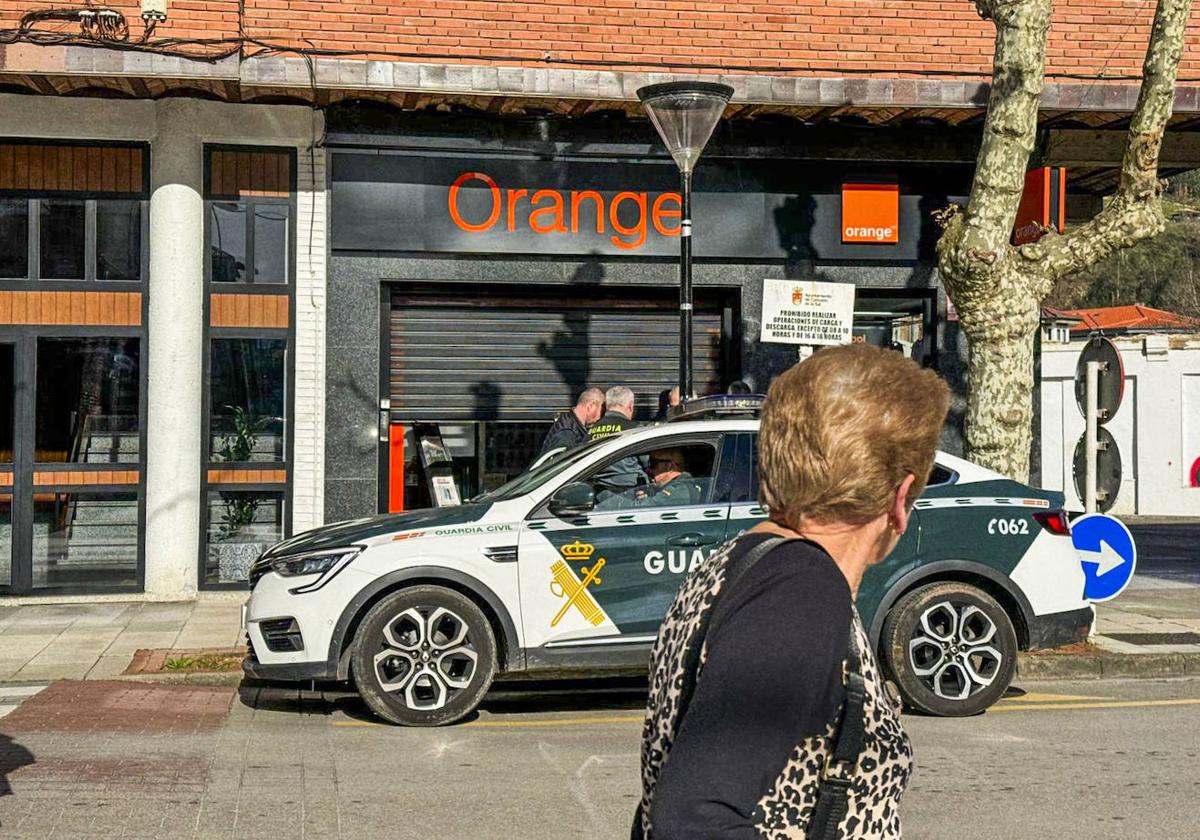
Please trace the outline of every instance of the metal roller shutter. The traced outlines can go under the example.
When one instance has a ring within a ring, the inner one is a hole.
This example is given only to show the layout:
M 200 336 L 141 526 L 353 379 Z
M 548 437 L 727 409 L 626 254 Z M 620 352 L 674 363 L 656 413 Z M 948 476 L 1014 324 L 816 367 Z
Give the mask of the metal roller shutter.
M 583 300 L 548 296 L 525 299 L 510 296 L 419 293 L 397 288 L 391 297 L 389 387 L 393 419 L 451 421 L 549 421 L 587 386 L 629 385 L 637 396 L 637 417 L 645 420 L 657 411 L 659 394 L 678 380 L 678 309 L 673 300 L 592 295 Z M 714 302 L 697 296 L 694 320 L 694 380 L 698 394 L 720 390 L 726 343 L 722 334 L 722 311 Z

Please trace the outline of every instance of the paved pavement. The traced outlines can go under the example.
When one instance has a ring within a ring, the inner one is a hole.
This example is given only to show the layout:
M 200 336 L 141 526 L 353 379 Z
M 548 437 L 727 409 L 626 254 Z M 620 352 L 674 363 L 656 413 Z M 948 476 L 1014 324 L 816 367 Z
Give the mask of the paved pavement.
M 212 593 L 192 602 L 116 602 L 0 606 L 0 682 L 34 682 L 60 679 L 109 678 L 124 672 L 137 649 L 230 647 L 240 643 L 240 607 L 246 593 Z
M 638 789 L 637 756 L 643 694 L 634 684 L 598 695 L 576 686 L 567 698 L 528 691 L 492 695 L 483 714 L 468 724 L 432 730 L 411 730 L 377 724 L 353 696 L 272 688 L 242 689 L 85 681 L 57 683 L 23 702 L 0 723 L 0 836 L 7 838 L 188 838 L 369 837 L 492 840 L 594 840 L 625 836 Z M 1126 840 L 1131 837 L 1193 838 L 1200 813 L 1195 767 L 1200 754 L 1200 679 L 1040 683 L 1027 694 L 1014 693 L 981 717 L 953 720 L 906 716 L 917 757 L 917 775 L 901 806 L 906 838 L 939 840 L 1045 837 Z

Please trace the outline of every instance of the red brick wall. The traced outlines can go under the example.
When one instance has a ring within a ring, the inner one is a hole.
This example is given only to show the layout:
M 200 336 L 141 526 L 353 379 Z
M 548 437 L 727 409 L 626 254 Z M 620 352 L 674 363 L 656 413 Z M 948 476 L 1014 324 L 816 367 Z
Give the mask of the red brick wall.
M 347 2 L 332 0 L 246 0 L 246 28 L 253 36 L 299 43 L 305 37 L 321 48 L 470 56 L 504 56 L 539 63 L 544 55 L 580 62 L 637 62 L 649 67 L 663 63 L 724 67 L 745 66 L 768 73 L 789 70 L 835 75 L 841 72 L 987 74 L 992 51 L 992 26 L 979 18 L 971 0 L 815 0 L 767 3 L 702 0 L 539 0 L 502 2 L 474 0 L 391 0 Z M 1050 74 L 1139 74 L 1154 4 L 1148 0 L 1058 0 L 1048 49 Z M 1200 49 L 1194 47 L 1185 58 L 1182 74 L 1200 77 Z M 1200 44 L 1200 8 L 1194 16 L 1192 44 Z
M 246 35 L 256 38 L 304 46 L 433 60 L 557 66 L 672 67 L 831 75 L 869 73 L 880 75 L 987 75 L 992 47 L 992 28 L 978 17 L 971 0 L 815 0 L 767 3 L 694 0 L 327 0 L 244 0 Z M 1138 75 L 1154 4 L 1149 0 L 1057 0 L 1049 48 L 1048 74 L 1121 77 Z M 238 0 L 169 0 L 169 20 L 158 28 L 160 37 L 213 37 L 236 36 Z M 12 26 L 26 8 L 70 5 L 46 0 L 0 0 L 0 27 Z M 1200 81 L 1200 8 L 1180 77 Z M 136 0 L 117 0 L 111 5 L 128 13 L 135 35 L 142 31 Z
M 168 21 L 158 27 L 156 35 L 160 37 L 183 38 L 210 38 L 237 37 L 239 0 L 168 0 Z M 0 0 L 0 28 L 14 28 L 23 14 L 28 11 L 51 8 L 72 8 L 85 6 L 84 0 Z M 133 40 L 141 36 L 142 28 L 139 0 L 92 0 L 96 7 L 104 6 L 121 12 L 126 16 Z M 77 33 L 79 28 L 57 23 L 38 24 L 39 31 L 53 30 L 71 34 Z

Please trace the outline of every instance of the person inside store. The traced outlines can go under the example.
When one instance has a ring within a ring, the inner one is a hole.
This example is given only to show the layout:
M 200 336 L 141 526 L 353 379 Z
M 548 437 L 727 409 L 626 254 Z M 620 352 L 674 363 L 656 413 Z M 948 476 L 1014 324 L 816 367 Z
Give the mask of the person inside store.
M 581 393 L 574 408 L 559 414 L 550 428 L 539 452 L 540 457 L 551 451 L 558 449 L 573 449 L 589 440 L 588 426 L 596 422 L 603 414 L 605 395 L 599 388 L 591 387 Z
M 900 838 L 898 803 L 912 773 L 912 749 L 853 602 L 865 571 L 890 553 L 910 523 L 910 512 L 930 472 L 950 396 L 943 380 L 901 355 L 863 344 L 825 349 L 787 371 L 772 383 L 762 410 L 759 444 L 759 499 L 769 519 L 721 547 L 686 578 L 667 614 L 652 653 L 649 697 L 642 749 L 642 796 L 631 835 L 656 840 L 779 837 Z
M 647 471 L 651 480 L 648 485 L 637 487 L 609 497 L 597 504 L 596 510 L 611 510 L 631 508 L 694 505 L 702 502 L 704 495 L 704 486 L 686 470 L 687 461 L 684 452 L 676 447 L 654 451 L 649 454 Z
M 618 385 L 609 388 L 605 393 L 605 413 L 587 429 L 590 440 L 600 440 L 638 426 L 633 420 L 635 396 L 632 390 L 626 386 Z M 637 486 L 647 483 L 647 474 L 641 459 L 630 455 L 610 464 L 594 477 L 593 482 L 604 491 L 618 494 Z

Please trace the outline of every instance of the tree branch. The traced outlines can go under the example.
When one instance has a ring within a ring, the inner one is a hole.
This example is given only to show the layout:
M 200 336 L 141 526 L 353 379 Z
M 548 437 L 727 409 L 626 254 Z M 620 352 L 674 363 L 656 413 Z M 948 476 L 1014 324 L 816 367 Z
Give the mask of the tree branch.
M 1064 236 L 1049 236 L 1017 250 L 1039 277 L 1033 293 L 1043 297 L 1060 277 L 1083 270 L 1117 250 L 1158 234 L 1165 225 L 1157 173 L 1163 133 L 1172 113 L 1176 75 L 1183 48 L 1192 0 L 1158 0 L 1143 68 L 1143 79 L 1127 136 L 1117 192 L 1095 218 Z

